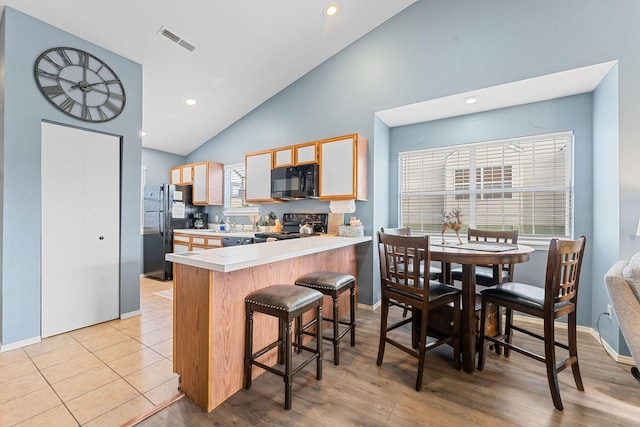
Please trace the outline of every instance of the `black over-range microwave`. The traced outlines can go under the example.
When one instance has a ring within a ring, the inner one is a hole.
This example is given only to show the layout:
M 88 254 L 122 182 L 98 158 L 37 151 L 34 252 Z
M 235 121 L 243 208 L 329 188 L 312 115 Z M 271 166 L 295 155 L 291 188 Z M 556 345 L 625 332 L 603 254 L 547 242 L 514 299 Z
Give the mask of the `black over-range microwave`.
M 276 168 L 271 170 L 271 197 L 279 199 L 291 199 L 314 198 L 318 198 L 318 164 L 308 164 L 292 167 L 284 167 Z

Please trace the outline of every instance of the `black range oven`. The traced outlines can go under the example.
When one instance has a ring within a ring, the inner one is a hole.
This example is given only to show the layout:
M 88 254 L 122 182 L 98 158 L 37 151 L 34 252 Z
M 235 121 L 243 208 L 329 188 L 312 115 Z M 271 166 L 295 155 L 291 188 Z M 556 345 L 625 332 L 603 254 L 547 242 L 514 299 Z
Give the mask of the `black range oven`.
M 294 239 L 304 237 L 309 237 L 327 232 L 328 220 L 328 214 L 324 213 L 317 214 L 313 213 L 285 213 L 283 216 L 283 224 L 281 232 L 273 233 L 255 233 L 255 243 L 266 242 L 268 238 L 279 240 L 283 240 Z M 313 228 L 314 234 L 304 234 L 300 233 L 300 225 L 308 224 Z

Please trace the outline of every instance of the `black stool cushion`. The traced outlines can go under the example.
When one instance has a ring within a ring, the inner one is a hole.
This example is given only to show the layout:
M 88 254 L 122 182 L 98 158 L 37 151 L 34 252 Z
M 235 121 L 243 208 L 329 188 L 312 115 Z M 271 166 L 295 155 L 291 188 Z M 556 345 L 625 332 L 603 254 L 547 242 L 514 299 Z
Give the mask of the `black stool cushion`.
M 316 272 L 301 277 L 296 280 L 296 285 L 311 288 L 330 290 L 338 290 L 355 282 L 355 278 L 353 275 L 327 271 L 322 271 Z
M 253 292 L 245 297 L 245 302 L 287 312 L 292 312 L 322 299 L 323 294 L 312 289 L 287 285 L 275 285 Z

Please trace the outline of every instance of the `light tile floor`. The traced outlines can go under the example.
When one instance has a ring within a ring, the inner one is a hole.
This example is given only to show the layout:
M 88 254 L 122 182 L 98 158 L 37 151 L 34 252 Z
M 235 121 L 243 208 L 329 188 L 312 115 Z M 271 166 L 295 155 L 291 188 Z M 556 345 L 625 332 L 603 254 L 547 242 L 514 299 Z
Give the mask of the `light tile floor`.
M 172 283 L 141 278 L 141 315 L 122 320 L 116 320 L 47 338 L 36 344 L 0 353 L 0 426 L 114 426 L 121 425 L 145 413 L 178 394 L 178 376 L 172 372 L 172 301 L 155 293 L 172 287 Z

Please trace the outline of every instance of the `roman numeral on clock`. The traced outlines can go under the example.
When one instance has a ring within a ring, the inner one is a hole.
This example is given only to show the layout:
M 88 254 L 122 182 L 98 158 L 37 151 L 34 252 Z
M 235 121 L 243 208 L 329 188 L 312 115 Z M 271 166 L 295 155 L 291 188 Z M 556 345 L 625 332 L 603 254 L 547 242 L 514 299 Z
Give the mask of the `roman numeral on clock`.
M 53 98 L 65 94 L 64 90 L 59 86 L 57 85 L 54 85 L 50 86 L 43 86 L 42 89 L 43 93 L 48 96 Z

